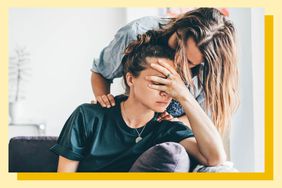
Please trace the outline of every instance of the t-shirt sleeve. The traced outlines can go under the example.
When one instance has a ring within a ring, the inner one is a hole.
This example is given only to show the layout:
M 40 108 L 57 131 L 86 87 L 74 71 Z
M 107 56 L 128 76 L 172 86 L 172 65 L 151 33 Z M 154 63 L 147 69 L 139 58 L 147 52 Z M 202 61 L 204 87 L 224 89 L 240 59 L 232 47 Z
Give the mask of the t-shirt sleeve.
M 191 129 L 183 124 L 182 122 L 163 121 L 162 122 L 159 135 L 157 136 L 159 137 L 157 142 L 159 143 L 166 142 L 175 142 L 179 143 L 181 141 L 186 138 L 193 137 L 194 137 L 194 135 Z
M 80 161 L 85 158 L 85 157 L 87 153 L 87 149 L 86 145 L 87 135 L 85 120 L 83 111 L 81 106 L 79 106 L 71 115 L 66 122 L 61 132 L 57 142 L 50 150 L 58 155 L 60 155 L 68 159 L 73 160 Z

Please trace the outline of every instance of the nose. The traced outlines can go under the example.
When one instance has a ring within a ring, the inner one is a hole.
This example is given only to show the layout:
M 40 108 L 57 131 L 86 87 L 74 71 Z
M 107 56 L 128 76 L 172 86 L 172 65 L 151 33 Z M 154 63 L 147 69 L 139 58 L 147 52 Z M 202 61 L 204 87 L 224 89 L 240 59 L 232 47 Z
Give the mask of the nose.
M 171 98 L 170 95 L 169 95 L 165 92 L 164 91 L 160 91 L 160 96 L 166 99 L 167 100 L 169 100 Z

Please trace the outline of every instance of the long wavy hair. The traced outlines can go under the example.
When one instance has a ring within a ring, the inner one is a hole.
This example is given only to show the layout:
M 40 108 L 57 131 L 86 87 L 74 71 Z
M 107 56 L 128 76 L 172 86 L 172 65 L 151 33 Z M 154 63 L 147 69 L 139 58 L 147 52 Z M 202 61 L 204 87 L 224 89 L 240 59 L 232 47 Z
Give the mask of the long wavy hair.
M 160 37 L 168 37 L 175 33 L 177 34 L 178 46 L 176 50 L 175 63 L 178 71 L 183 80 L 193 86 L 191 70 L 188 66 L 188 60 L 186 54 L 186 42 L 191 36 L 195 41 L 204 58 L 203 67 L 203 71 L 198 71 L 200 65 L 194 68 L 200 84 L 203 88 L 205 96 L 205 109 L 212 119 L 219 132 L 223 134 L 225 130 L 230 124 L 231 116 L 236 110 L 239 104 L 239 97 L 238 84 L 239 80 L 238 75 L 236 42 L 235 29 L 231 21 L 217 9 L 213 8 L 200 8 L 185 13 L 176 18 L 172 18 L 170 22 L 157 32 Z

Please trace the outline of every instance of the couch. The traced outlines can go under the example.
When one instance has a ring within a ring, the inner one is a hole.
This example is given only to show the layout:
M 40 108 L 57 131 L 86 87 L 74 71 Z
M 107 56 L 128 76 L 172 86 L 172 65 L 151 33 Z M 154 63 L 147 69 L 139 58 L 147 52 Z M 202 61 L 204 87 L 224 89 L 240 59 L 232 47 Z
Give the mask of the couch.
M 205 167 L 197 164 L 196 160 L 188 156 L 183 146 L 177 143 L 169 142 L 157 144 L 146 151 L 139 157 L 131 167 L 130 172 L 186 172 L 190 171 L 199 172 L 236 172 L 237 170 L 229 166 L 209 167 Z M 55 144 L 58 137 L 44 136 L 19 136 L 11 139 L 9 143 L 9 172 L 56 172 L 58 163 L 58 156 L 50 151 L 49 148 Z M 79 171 L 84 171 L 81 167 Z

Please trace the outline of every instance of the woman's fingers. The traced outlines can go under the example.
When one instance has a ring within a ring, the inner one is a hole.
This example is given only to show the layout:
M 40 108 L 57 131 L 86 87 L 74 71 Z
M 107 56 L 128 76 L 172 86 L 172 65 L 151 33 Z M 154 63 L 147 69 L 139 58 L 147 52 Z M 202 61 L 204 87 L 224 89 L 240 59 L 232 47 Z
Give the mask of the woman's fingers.
M 166 68 L 161 65 L 154 63 L 152 63 L 151 66 L 152 68 L 158 71 L 167 77 L 169 74 L 171 77 L 172 73 L 173 72 L 171 72 Z
M 161 119 L 162 118 L 166 116 L 171 115 L 166 111 L 161 114 L 160 115 Z
M 157 90 L 166 92 L 168 89 L 168 87 L 164 85 L 149 84 L 148 84 L 148 86 L 149 88 Z
M 157 120 L 159 121 L 166 120 L 170 121 L 174 119 L 174 117 L 167 112 L 166 111 L 161 114 L 160 115 Z
M 166 59 L 158 58 L 158 63 L 164 67 L 168 70 L 173 74 L 175 75 L 178 74 L 175 69 L 166 62 L 167 60 Z
M 99 103 L 102 107 L 106 107 L 109 108 L 115 105 L 115 101 L 113 95 L 109 94 L 107 95 L 97 96 L 96 98 Z
M 115 106 L 115 102 L 114 97 L 112 94 L 108 94 L 107 96 L 110 102 L 111 106 Z
M 103 94 L 102 99 L 107 108 L 110 108 L 111 106 L 110 101 L 106 95 L 104 95 Z
M 168 64 L 165 60 L 159 59 L 158 64 L 154 63 L 151 64 L 151 67 L 166 76 L 163 78 L 160 76 L 150 76 L 146 77 L 146 79 L 151 81 L 151 83 L 147 85 L 149 88 L 164 92 L 169 95 L 176 100 L 184 97 L 189 90 L 187 88 L 179 75 L 174 69 L 173 67 Z
M 166 79 L 158 76 L 146 76 L 145 79 L 151 81 L 151 82 L 155 82 L 159 84 L 167 85 L 171 84 L 171 80 Z
M 98 103 L 103 107 L 106 107 L 106 105 L 103 100 L 102 97 L 103 96 L 97 96 L 96 98 Z

